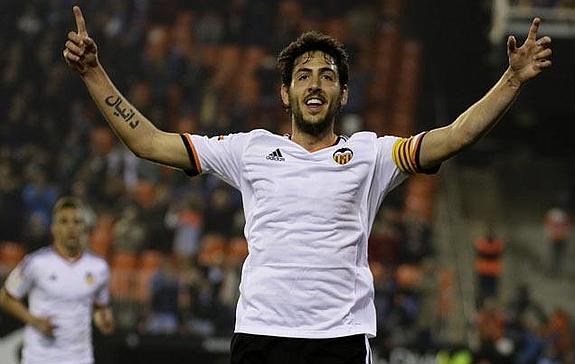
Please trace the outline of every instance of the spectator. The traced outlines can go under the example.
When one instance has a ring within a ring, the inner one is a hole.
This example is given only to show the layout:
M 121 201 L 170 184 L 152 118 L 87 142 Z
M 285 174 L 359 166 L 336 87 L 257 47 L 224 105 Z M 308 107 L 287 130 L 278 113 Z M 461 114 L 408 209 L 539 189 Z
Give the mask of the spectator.
M 552 277 L 558 277 L 562 274 L 565 256 L 572 228 L 570 218 L 566 211 L 563 209 L 558 207 L 554 207 L 547 212 L 545 216 L 545 227 L 548 245 L 549 245 L 550 249 L 549 272 Z
M 369 239 L 368 250 L 368 256 L 370 260 L 392 266 L 397 266 L 399 263 L 399 251 L 401 243 L 400 229 L 397 228 L 393 220 L 394 216 L 398 214 L 395 210 L 389 209 L 383 209 L 378 215 L 375 220 L 372 232 Z
M 182 294 L 180 280 L 175 266 L 169 259 L 165 259 L 160 270 L 155 273 L 151 280 L 151 295 L 150 310 L 145 320 L 145 332 L 152 334 L 175 334 L 178 330 L 180 326 L 179 319 L 179 304 Z
M 413 211 L 409 211 L 404 217 L 402 233 L 403 239 L 401 246 L 401 258 L 403 263 L 420 263 L 425 258 L 433 256 L 433 250 L 431 242 L 431 228 L 428 222 L 417 212 Z
M 525 314 L 520 317 L 519 337 L 517 339 L 517 352 L 515 356 L 515 364 L 535 364 L 542 355 L 544 350 L 544 342 L 541 336 L 542 332 L 541 327 L 542 329 L 541 321 L 534 314 Z
M 58 191 L 57 187 L 48 182 L 46 174 L 43 172 L 42 167 L 37 165 L 35 166 L 31 165 L 27 171 L 29 181 L 25 186 L 22 192 L 22 199 L 28 211 L 29 216 L 39 219 L 46 228 L 51 224 L 51 210 L 58 196 Z
M 511 364 L 515 348 L 513 341 L 507 337 L 505 329 L 506 325 L 505 316 L 503 310 L 499 305 L 495 298 L 489 297 L 484 301 L 482 306 L 477 315 L 477 324 L 480 341 L 480 348 L 476 358 L 479 363 L 502 364 Z
M 572 323 L 568 313 L 561 309 L 555 309 L 552 313 L 547 324 L 545 335 L 545 337 L 547 344 L 546 351 L 544 355 L 543 363 L 573 363 L 575 358 Z
M 433 349 L 438 338 L 434 338 L 434 333 L 438 327 L 438 304 L 439 284 L 437 264 L 430 258 L 428 258 L 422 262 L 422 276 L 418 283 L 416 290 L 419 302 L 419 308 L 417 318 L 417 328 L 418 332 L 417 341 L 417 347 L 424 349 Z
M 27 252 L 31 252 L 43 247 L 47 245 L 47 243 L 50 239 L 50 233 L 49 228 L 46 224 L 43 217 L 38 213 L 36 213 L 31 215 L 25 227 L 23 235 L 23 240 L 25 243 Z
M 119 219 L 115 224 L 113 229 L 114 247 L 115 250 L 129 251 L 137 254 L 142 251 L 145 240 L 145 229 L 140 222 L 139 214 L 140 215 L 138 207 L 132 204 L 125 207 L 124 208 Z
M 232 207 L 231 202 L 230 189 L 222 185 L 219 185 L 211 194 L 209 198 L 209 202 L 206 207 L 205 216 L 205 234 L 214 234 L 221 235 L 228 238 L 232 235 L 233 225 L 233 220 L 235 211 Z
M 22 206 L 20 178 L 16 174 L 11 159 L 7 157 L 0 156 L 0 240 L 12 240 L 16 241 L 22 239 L 22 224 L 24 213 Z
M 518 286 L 515 294 L 509 306 L 510 307 L 510 311 L 518 319 L 516 320 L 521 320 L 524 315 L 534 315 L 536 319 L 542 322 L 547 319 L 544 310 L 538 303 L 533 300 L 530 288 L 525 284 L 523 284 Z
M 481 306 L 484 300 L 489 297 L 497 298 L 499 281 L 502 271 L 503 262 L 502 257 L 504 249 L 504 242 L 499 238 L 497 238 L 492 228 L 489 228 L 486 235 L 477 239 L 474 245 L 476 254 L 475 265 L 475 270 L 478 282 L 477 305 Z
M 165 222 L 167 227 L 174 230 L 173 249 L 175 255 L 179 262 L 183 263 L 192 259 L 198 252 L 200 243 L 199 242 L 203 227 L 203 223 L 202 204 L 200 199 L 195 196 L 191 196 L 182 203 L 176 203 L 175 206 L 168 210 L 165 218 Z

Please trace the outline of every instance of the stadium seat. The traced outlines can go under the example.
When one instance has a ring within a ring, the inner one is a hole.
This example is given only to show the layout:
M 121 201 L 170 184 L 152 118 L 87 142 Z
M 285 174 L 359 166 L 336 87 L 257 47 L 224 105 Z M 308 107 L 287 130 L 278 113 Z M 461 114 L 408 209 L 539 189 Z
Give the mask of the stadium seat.
M 133 196 L 138 205 L 144 207 L 144 208 L 152 206 L 155 200 L 156 195 L 157 191 L 155 185 L 149 181 L 141 180 L 134 185 L 132 190 Z
M 216 67 L 216 71 L 213 82 L 213 86 L 218 89 L 224 87 L 230 83 L 236 75 L 238 66 L 237 60 L 240 59 L 241 49 L 236 45 L 228 45 L 222 47 L 217 68 Z
M 241 265 L 242 263 L 248 255 L 248 247 L 247 243 L 245 239 L 240 237 L 230 239 L 226 251 L 226 260 L 227 264 L 233 266 L 237 265 Z
M 4 276 L 7 274 L 21 261 L 25 254 L 25 249 L 22 243 L 10 241 L 4 241 L 0 243 L 0 276 Z
M 439 284 L 438 301 L 438 314 L 443 320 L 447 320 L 448 316 L 453 313 L 454 305 L 454 272 L 447 268 L 442 268 L 438 275 Z
M 347 29 L 347 23 L 345 19 L 341 18 L 328 18 L 324 23 L 324 27 L 325 33 L 337 39 L 346 39 Z
M 90 238 L 90 250 L 94 253 L 107 259 L 108 255 L 109 256 L 113 238 L 112 232 L 114 223 L 114 216 L 107 214 L 100 215 L 92 232 Z
M 421 273 L 421 269 L 417 265 L 403 264 L 397 268 L 396 275 L 396 281 L 400 287 L 405 288 L 415 288 L 420 283 L 422 278 Z
M 138 269 L 136 275 L 136 288 L 135 297 L 138 302 L 144 303 L 149 302 L 150 296 L 150 281 L 155 272 L 159 270 L 165 257 L 161 252 L 154 250 L 147 250 L 141 253 L 138 265 Z
M 138 259 L 137 255 L 131 252 L 121 251 L 116 251 L 112 257 L 111 270 L 110 290 L 114 299 L 125 301 L 133 300 L 135 295 L 135 279 L 137 263 Z
M 246 49 L 244 53 L 244 57 L 242 61 L 243 74 L 249 74 L 253 72 L 259 68 L 262 64 L 264 59 L 265 59 L 266 53 L 264 49 L 260 47 L 253 46 Z
M 200 251 L 198 257 L 198 261 L 200 265 L 205 266 L 216 266 L 220 264 L 225 257 L 226 241 L 222 236 L 213 234 L 204 236 L 202 239 Z

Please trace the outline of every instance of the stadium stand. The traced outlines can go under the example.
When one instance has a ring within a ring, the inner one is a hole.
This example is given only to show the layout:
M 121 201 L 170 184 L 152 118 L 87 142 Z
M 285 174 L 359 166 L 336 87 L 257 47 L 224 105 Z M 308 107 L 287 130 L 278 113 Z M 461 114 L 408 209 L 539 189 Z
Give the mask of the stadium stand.
M 106 363 L 159 362 L 168 351 L 173 358 L 194 358 L 204 363 L 223 362 L 233 324 L 241 264 L 247 253 L 239 194 L 211 177 L 190 179 L 183 173 L 136 159 L 112 136 L 76 76 L 67 70 L 61 56 L 62 39 L 72 26 L 69 1 L 1 1 L 0 7 L 0 110 L 0 278 L 4 278 L 25 253 L 49 243 L 50 208 L 58 195 L 73 194 L 91 205 L 90 249 L 109 260 L 112 270 L 111 290 L 120 330 L 112 342 L 101 342 L 115 355 L 106 356 Z M 282 134 L 290 128 L 280 104 L 274 64 L 278 50 L 304 30 L 319 29 L 341 38 L 352 54 L 351 101 L 339 117 L 342 134 L 367 129 L 382 134 L 407 136 L 435 125 L 445 124 L 466 97 L 440 92 L 450 84 L 436 74 L 447 67 L 460 82 L 461 74 L 448 60 L 433 66 L 435 42 L 428 39 L 452 30 L 426 28 L 421 17 L 463 7 L 453 0 L 415 12 L 416 1 L 323 0 L 312 3 L 297 0 L 247 1 L 160 1 L 108 0 L 86 3 L 85 9 L 103 61 L 118 86 L 138 108 L 162 129 L 216 135 L 262 127 Z M 511 357 L 519 364 L 544 360 L 554 364 L 573 359 L 573 268 L 568 266 L 565 280 L 556 284 L 543 274 L 534 273 L 528 301 L 515 295 L 525 263 L 534 271 L 542 248 L 536 238 L 547 203 L 542 203 L 536 211 L 521 202 L 521 196 L 540 192 L 516 187 L 532 177 L 504 158 L 493 168 L 478 168 L 475 162 L 490 145 L 487 140 L 476 153 L 443 168 L 440 177 L 416 177 L 390 195 L 377 217 L 370 241 L 370 263 L 375 279 L 379 333 L 373 344 L 377 358 L 436 358 L 447 361 L 458 355 L 467 364 L 473 357 L 500 364 Z M 498 220 L 508 239 L 500 301 L 476 308 L 472 241 L 481 234 L 486 217 Z M 469 9 L 447 21 L 464 23 L 466 11 L 479 11 L 479 2 L 470 2 Z M 497 180 L 512 168 L 522 178 Z M 545 5 L 573 7 L 573 1 L 549 1 Z M 517 307 L 508 302 L 523 302 L 528 315 L 519 316 Z M 458 60 L 458 48 L 437 47 Z M 1 327 L 13 329 L 6 316 L 0 312 Z M 501 354 L 500 346 L 512 342 L 512 351 Z M 468 94 L 484 85 L 475 83 L 465 89 Z M 553 191 L 555 178 L 541 189 Z M 545 3 L 519 1 L 523 7 Z M 505 213 L 507 206 L 514 206 L 514 213 Z

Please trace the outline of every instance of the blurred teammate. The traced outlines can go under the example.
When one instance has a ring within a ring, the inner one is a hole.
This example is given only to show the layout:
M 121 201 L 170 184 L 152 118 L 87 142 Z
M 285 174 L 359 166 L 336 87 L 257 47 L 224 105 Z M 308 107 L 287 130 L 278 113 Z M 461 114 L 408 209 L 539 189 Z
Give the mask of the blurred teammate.
M 91 328 L 92 313 L 96 325 L 103 334 L 111 334 L 114 328 L 114 322 L 109 303 L 108 281 L 109 277 L 108 266 L 104 260 L 85 251 L 83 245 L 85 234 L 85 213 L 80 202 L 76 198 L 64 197 L 57 202 L 53 210 L 52 232 L 54 241 L 52 246 L 41 249 L 25 257 L 21 263 L 10 273 L 0 293 L 0 306 L 9 313 L 26 323 L 23 354 L 23 364 L 88 364 L 94 362 L 92 345 Z M 28 295 L 28 308 L 23 304 L 22 299 Z
M 231 358 L 232 363 L 352 363 L 371 362 L 368 338 L 376 335 L 373 282 L 367 259 L 367 241 L 375 215 L 385 195 L 410 174 L 436 171 L 440 163 L 472 144 L 496 124 L 517 96 L 522 86 L 550 65 L 550 37 L 537 39 L 539 19 L 533 21 L 527 41 L 518 49 L 513 36 L 508 40 L 509 66 L 498 83 L 478 102 L 472 106 L 450 125 L 408 138 L 388 136 L 379 137 L 369 132 L 359 132 L 348 138 L 334 135 L 334 123 L 338 112 L 348 101 L 348 61 L 344 48 L 332 38 L 316 33 L 306 33 L 282 51 L 277 62 L 281 75 L 281 101 L 292 117 L 292 135 L 281 136 L 262 130 L 211 138 L 195 135 L 170 133 L 159 130 L 130 104 L 113 85 L 98 60 L 96 43 L 89 37 L 80 8 L 73 7 L 78 31 L 69 33 L 63 54 L 68 65 L 79 73 L 96 104 L 114 131 L 135 154 L 143 158 L 184 170 L 191 176 L 210 172 L 242 191 L 249 255 L 243 265 Z

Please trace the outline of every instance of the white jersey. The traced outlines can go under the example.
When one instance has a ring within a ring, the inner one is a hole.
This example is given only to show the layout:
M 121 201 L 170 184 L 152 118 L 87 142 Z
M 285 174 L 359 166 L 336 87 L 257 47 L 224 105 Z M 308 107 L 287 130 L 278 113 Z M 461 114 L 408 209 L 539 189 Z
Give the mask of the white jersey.
M 235 332 L 286 337 L 313 338 L 328 338 L 362 334 L 372 337 L 376 334 L 373 279 L 368 265 L 367 252 L 368 237 L 378 209 L 385 195 L 418 168 L 417 155 L 423 134 L 407 139 L 389 136 L 379 137 L 370 132 L 358 132 L 348 139 L 340 137 L 335 145 L 311 153 L 288 138 L 262 130 L 255 130 L 251 132 L 212 138 L 182 134 L 194 168 L 189 174 L 202 173 L 213 173 L 241 191 L 246 222 L 245 235 L 248 242 L 249 254 L 243 266 L 236 317 Z
M 108 289 L 109 271 L 107 264 L 103 259 L 87 252 L 73 262 L 66 260 L 52 247 L 47 247 L 29 255 L 11 272 L 6 281 L 5 286 L 7 293 L 19 300 L 28 295 L 28 309 L 34 316 L 50 318 L 55 327 L 54 338 L 47 337 L 31 326 L 26 326 L 24 337 L 23 364 L 86 364 L 94 362 L 92 345 L 91 324 L 93 305 L 109 305 L 109 293 Z

